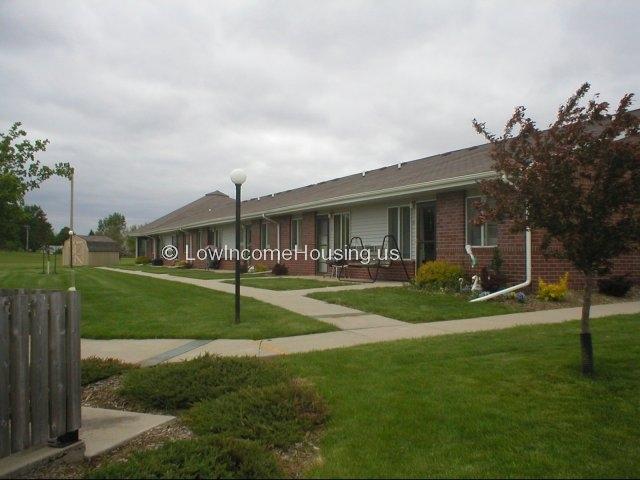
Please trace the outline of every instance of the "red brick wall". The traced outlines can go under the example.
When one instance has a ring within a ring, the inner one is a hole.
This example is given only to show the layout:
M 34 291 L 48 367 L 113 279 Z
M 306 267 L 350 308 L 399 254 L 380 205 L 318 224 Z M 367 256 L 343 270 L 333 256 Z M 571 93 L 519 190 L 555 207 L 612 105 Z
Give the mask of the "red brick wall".
M 461 264 L 468 273 L 471 269 L 469 258 L 464 249 L 466 241 L 465 236 L 465 192 L 457 191 L 437 195 L 436 220 L 437 258 Z M 533 231 L 532 236 L 532 282 L 534 289 L 540 277 L 548 281 L 555 281 L 566 272 L 570 272 L 570 283 L 573 288 L 582 287 L 584 279 L 583 275 L 576 271 L 568 261 L 555 258 L 545 258 L 541 247 L 543 231 Z M 524 232 L 511 233 L 507 223 L 498 226 L 498 247 L 504 262 L 503 269 L 510 283 L 517 283 L 525 280 L 525 243 Z M 621 256 L 614 263 L 614 273 L 622 274 L 630 273 L 636 281 L 640 280 L 640 253 Z M 476 247 L 472 250 L 478 261 L 479 269 L 490 264 L 493 255 L 494 247 Z

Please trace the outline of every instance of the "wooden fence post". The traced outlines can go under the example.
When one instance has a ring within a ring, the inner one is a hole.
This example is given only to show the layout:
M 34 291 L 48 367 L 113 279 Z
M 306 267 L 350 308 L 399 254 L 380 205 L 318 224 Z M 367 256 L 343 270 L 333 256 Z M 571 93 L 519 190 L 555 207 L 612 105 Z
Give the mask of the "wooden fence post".
M 33 445 L 45 444 L 49 438 L 49 362 L 48 358 L 49 326 L 49 306 L 48 297 L 43 294 L 36 294 L 31 296 L 31 350 L 30 354 L 31 360 L 31 440 Z
M 10 411 L 11 413 L 10 394 L 10 343 L 9 339 L 10 335 L 10 306 L 8 297 L 0 296 L 0 386 L 5 387 L 0 389 L 0 458 L 7 456 L 11 453 Z
M 69 291 L 67 299 L 67 322 L 66 326 L 67 334 L 67 416 L 66 427 L 68 434 L 66 441 L 76 441 L 78 438 L 78 431 L 81 425 L 81 417 L 80 413 L 81 409 L 81 350 L 80 329 L 81 305 L 80 294 L 76 291 Z
M 28 296 L 24 294 L 14 295 L 11 311 L 10 357 L 11 411 L 11 436 L 12 452 L 24 450 L 30 446 L 29 420 L 29 371 Z
M 49 349 L 50 368 L 49 375 L 50 393 L 51 397 L 50 404 L 50 437 L 57 438 L 66 432 L 66 378 L 67 374 L 66 357 L 66 332 L 65 309 L 65 295 L 61 292 L 52 292 L 50 296 L 50 316 Z

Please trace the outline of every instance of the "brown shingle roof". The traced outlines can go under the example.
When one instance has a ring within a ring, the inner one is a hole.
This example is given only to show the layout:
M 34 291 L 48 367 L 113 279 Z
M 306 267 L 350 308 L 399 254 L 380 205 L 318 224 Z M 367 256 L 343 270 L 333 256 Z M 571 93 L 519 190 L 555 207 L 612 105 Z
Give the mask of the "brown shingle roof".
M 314 202 L 336 199 L 398 188 L 416 186 L 441 180 L 485 174 L 491 171 L 492 160 L 489 155 L 490 144 L 484 144 L 402 163 L 400 169 L 397 164 L 347 176 L 277 193 L 254 198 L 242 202 L 242 215 L 245 217 L 288 208 L 294 209 L 298 206 Z M 139 236 L 153 233 L 166 232 L 206 222 L 215 223 L 231 217 L 235 214 L 234 199 L 215 191 L 213 197 L 209 194 L 146 225 L 134 233 Z
M 88 248 L 89 252 L 120 252 L 120 247 L 114 240 L 109 237 L 101 235 L 77 235 L 86 241 Z
M 473 181 L 474 176 L 479 177 L 492 174 L 492 160 L 490 156 L 491 144 L 484 144 L 401 163 L 401 169 L 397 164 L 347 176 L 244 201 L 242 205 L 242 214 L 245 218 L 262 214 L 279 213 L 313 207 L 314 202 L 325 202 L 324 206 L 330 203 L 334 204 L 347 203 L 359 195 L 385 193 L 385 190 L 417 187 L 415 188 L 429 190 L 429 183 L 442 181 L 459 178 Z M 178 229 L 230 220 L 235 214 L 234 200 L 221 192 L 215 191 L 146 225 L 137 231 L 136 235 L 174 231 Z M 640 116 L 640 108 L 629 112 L 636 116 Z

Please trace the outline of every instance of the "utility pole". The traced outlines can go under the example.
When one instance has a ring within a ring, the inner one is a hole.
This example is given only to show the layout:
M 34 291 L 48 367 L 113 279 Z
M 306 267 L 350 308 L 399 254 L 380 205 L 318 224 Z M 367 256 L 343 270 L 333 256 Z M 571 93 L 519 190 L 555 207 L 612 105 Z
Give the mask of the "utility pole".
M 71 171 L 70 182 L 70 224 L 69 229 L 70 255 L 70 268 L 73 269 L 73 247 L 74 225 L 74 170 L 72 167 Z

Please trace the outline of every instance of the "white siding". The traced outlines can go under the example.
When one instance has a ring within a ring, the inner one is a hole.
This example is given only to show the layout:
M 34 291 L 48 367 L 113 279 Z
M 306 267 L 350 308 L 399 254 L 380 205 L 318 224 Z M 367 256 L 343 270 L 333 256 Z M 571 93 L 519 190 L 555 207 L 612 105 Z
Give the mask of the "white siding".
M 372 205 L 355 206 L 351 210 L 351 236 L 360 236 L 365 245 L 380 246 L 384 237 L 388 232 L 387 204 L 376 204 Z
M 228 248 L 235 248 L 235 224 L 227 224 L 219 227 L 220 231 L 221 247 L 228 246 Z

